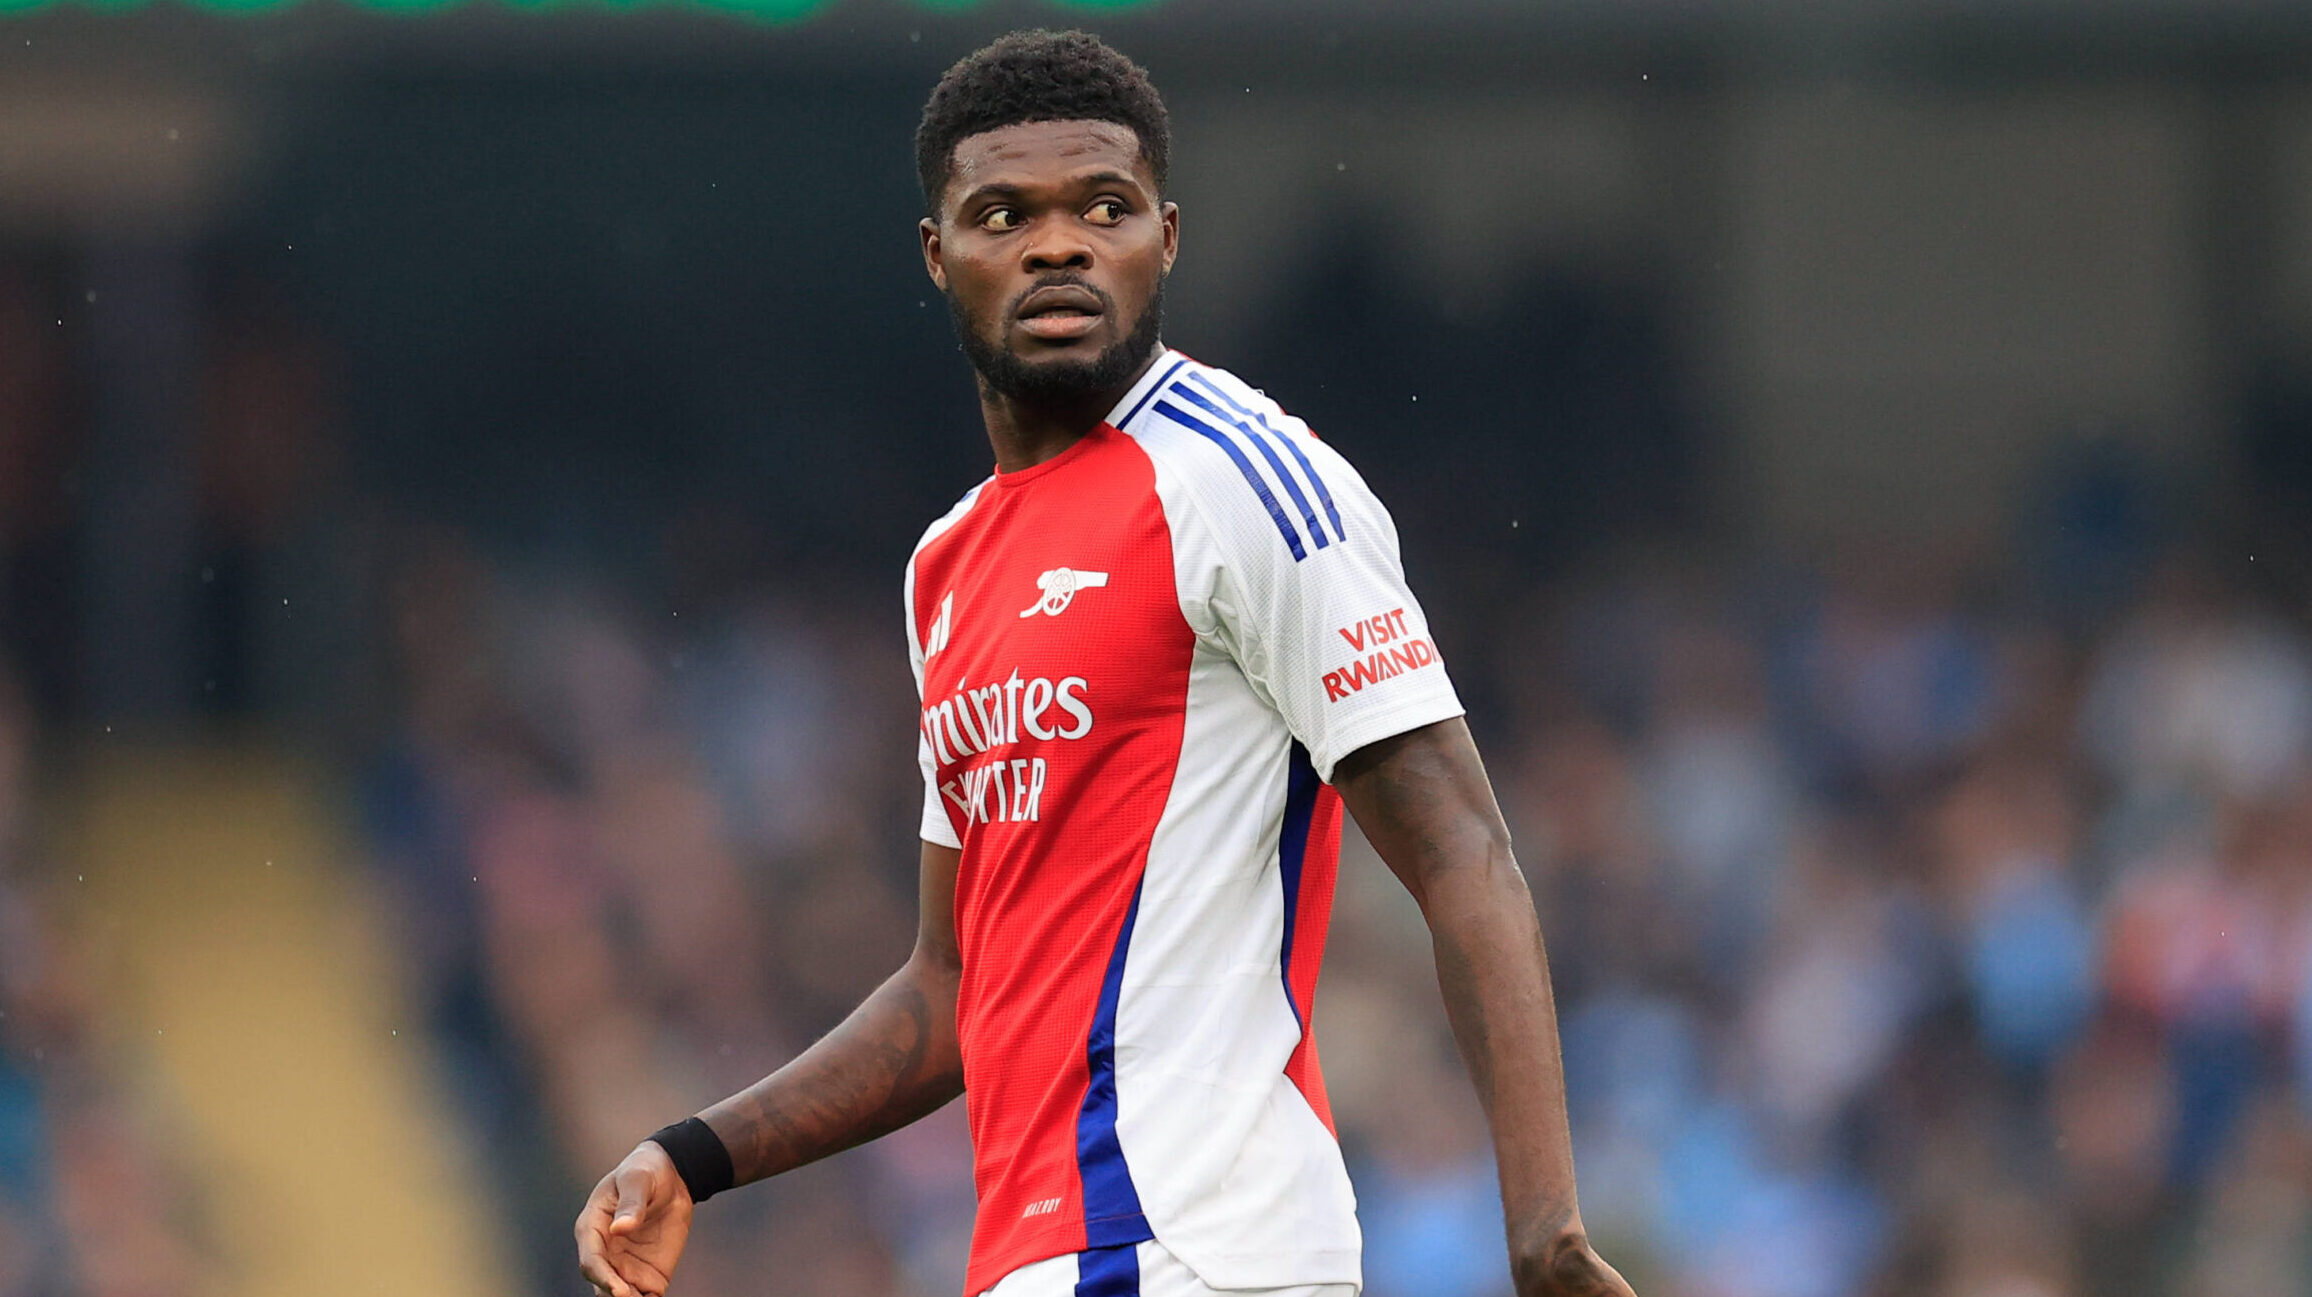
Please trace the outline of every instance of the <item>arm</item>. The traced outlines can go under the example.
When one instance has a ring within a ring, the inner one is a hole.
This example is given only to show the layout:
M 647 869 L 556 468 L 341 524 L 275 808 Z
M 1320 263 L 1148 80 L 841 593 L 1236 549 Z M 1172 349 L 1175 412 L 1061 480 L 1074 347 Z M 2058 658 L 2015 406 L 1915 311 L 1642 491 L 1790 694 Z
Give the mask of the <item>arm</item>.
M 1339 761 L 1333 781 L 1368 839 L 1417 901 L 1430 928 L 1448 1018 L 1492 1129 L 1503 1195 L 1512 1272 L 1519 1297 L 1629 1297 L 1628 1284 L 1589 1247 L 1578 1210 L 1552 991 L 1535 906 L 1511 853 L 1508 833 L 1466 724 L 1453 718 L 1370 744 Z
M 959 851 L 925 841 L 922 847 L 920 921 L 916 946 L 906 964 L 872 993 L 842 1024 L 778 1071 L 699 1114 L 729 1151 L 737 1185 L 763 1179 L 858 1145 L 924 1117 L 963 1093 L 962 1066 L 956 1032 L 956 997 L 961 965 L 954 929 L 953 900 Z M 646 1140 L 596 1186 L 575 1225 L 581 1272 L 605 1297 L 661 1297 L 685 1245 L 694 1204 L 665 1149 Z

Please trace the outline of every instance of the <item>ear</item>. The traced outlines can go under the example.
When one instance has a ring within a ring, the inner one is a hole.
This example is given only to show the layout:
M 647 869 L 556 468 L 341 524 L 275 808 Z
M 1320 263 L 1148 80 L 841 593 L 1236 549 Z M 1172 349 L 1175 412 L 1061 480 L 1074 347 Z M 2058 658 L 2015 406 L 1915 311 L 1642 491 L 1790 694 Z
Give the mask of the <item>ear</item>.
M 1168 275 L 1177 256 L 1179 228 L 1179 210 L 1176 202 L 1166 201 L 1161 204 L 1160 213 L 1163 243 L 1163 272 Z
M 948 287 L 943 262 L 943 252 L 940 226 L 937 219 L 926 217 L 919 222 L 919 232 L 926 272 L 940 292 L 945 293 Z

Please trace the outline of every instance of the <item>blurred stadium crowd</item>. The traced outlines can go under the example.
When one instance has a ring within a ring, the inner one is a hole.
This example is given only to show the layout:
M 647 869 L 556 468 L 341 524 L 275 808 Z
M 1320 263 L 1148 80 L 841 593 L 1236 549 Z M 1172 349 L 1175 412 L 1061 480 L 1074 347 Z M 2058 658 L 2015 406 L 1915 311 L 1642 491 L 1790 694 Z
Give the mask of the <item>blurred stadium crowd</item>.
M 1657 1297 L 2262 1297 L 2304 1290 L 2312 1248 L 2312 606 L 2274 598 L 2251 559 L 2164 539 L 2140 475 L 2087 456 L 1994 561 L 1855 547 L 1826 557 L 1735 560 L 1702 543 L 1620 547 L 1552 575 L 1461 573 L 1430 603 L 1539 899 L 1557 978 L 1587 1219 L 1611 1256 Z M 370 736 L 345 762 L 372 877 L 389 899 L 412 990 L 538 1292 L 571 1290 L 566 1226 L 586 1186 L 643 1133 L 763 1075 L 836 1021 L 904 956 L 912 937 L 917 774 L 896 588 L 736 561 L 723 531 L 673 536 L 662 586 L 503 557 L 451 526 L 391 523 L 377 621 L 391 681 Z M 38 644 L 6 643 L 0 685 L 0 1297 L 149 1297 L 214 1290 L 202 1202 L 169 1154 L 167 1096 L 138 1090 L 132 1044 L 105 1031 L 39 813 Z M 1374 1297 L 1484 1297 L 1506 1291 L 1487 1140 L 1441 1018 L 1419 915 L 1377 862 L 1351 846 L 1319 1006 L 1328 1077 L 1361 1199 Z M 957 1282 L 973 1204 L 959 1104 L 903 1134 L 705 1210 L 680 1289 L 825 1297 L 948 1297 Z M 31 465 L 41 451 L 40 350 L 0 345 L 0 465 Z M 0 521 L 18 627 L 37 624 L 41 554 L 61 523 L 12 504 Z M 245 358 L 258 410 L 296 408 L 313 385 L 269 373 L 262 348 Z M 218 551 L 261 562 L 286 533 L 225 530 Z M 1376 480 L 1402 517 L 1453 508 Z

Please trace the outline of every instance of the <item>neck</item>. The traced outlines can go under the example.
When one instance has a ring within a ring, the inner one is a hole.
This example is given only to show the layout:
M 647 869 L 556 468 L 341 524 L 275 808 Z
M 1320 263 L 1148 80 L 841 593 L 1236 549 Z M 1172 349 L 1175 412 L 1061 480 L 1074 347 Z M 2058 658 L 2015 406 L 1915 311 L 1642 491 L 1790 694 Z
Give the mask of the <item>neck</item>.
M 981 377 L 977 380 L 983 418 L 999 472 L 1015 472 L 1040 464 L 1062 454 L 1091 432 L 1134 385 L 1152 368 L 1164 350 L 1160 342 L 1130 375 L 1114 387 L 1062 400 L 1034 400 L 1000 394 Z

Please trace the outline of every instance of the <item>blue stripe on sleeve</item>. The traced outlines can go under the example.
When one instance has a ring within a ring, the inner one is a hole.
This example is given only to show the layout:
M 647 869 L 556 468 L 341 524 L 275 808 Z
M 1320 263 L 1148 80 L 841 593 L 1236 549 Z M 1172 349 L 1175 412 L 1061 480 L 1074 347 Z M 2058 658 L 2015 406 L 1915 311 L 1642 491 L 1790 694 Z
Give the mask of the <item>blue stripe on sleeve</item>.
M 1290 973 L 1302 877 L 1313 813 L 1320 784 L 1305 748 L 1297 740 L 1291 744 L 1288 766 L 1287 790 L 1280 838 L 1280 871 L 1285 909 L 1280 950 L 1280 968 L 1288 1005 L 1305 1032 L 1306 1020 L 1301 1006 L 1295 1002 Z
M 1107 968 L 1088 1042 L 1089 1083 L 1079 1113 L 1077 1140 L 1087 1245 L 1096 1249 L 1152 1239 L 1116 1129 L 1119 1108 L 1115 1069 L 1115 1035 L 1122 976 L 1140 899 L 1140 887 L 1137 883 Z
M 1238 430 L 1260 451 L 1299 510 L 1308 530 L 1318 549 L 1325 548 L 1331 541 L 1293 475 L 1263 437 L 1242 421 L 1231 416 L 1219 406 L 1182 383 L 1171 390 Z
M 1185 412 L 1166 399 L 1155 402 L 1156 412 L 1201 435 L 1221 447 L 1234 462 L 1273 520 L 1296 562 L 1305 559 L 1306 551 L 1298 531 L 1284 513 L 1259 472 L 1232 439 L 1220 430 Z
M 1227 395 L 1219 386 L 1194 370 L 1184 377 L 1195 382 L 1227 405 L 1274 437 L 1300 465 L 1307 474 L 1339 539 L 1345 542 L 1346 537 L 1340 513 L 1323 479 L 1292 439 L 1269 426 L 1263 416 L 1246 408 Z

